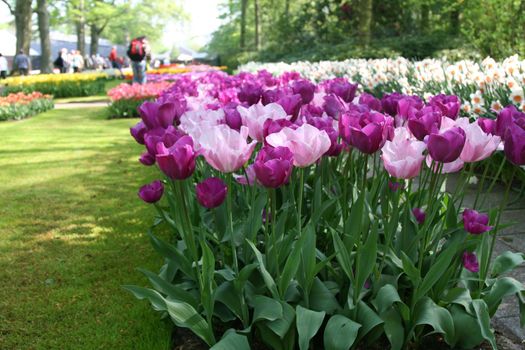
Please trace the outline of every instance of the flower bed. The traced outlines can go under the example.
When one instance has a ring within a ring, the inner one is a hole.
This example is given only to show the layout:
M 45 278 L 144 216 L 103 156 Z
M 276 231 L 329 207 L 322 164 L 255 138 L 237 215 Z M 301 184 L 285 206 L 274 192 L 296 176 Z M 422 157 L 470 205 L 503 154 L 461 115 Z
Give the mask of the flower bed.
M 401 57 L 394 59 L 350 59 L 343 61 L 299 62 L 289 64 L 283 63 L 260 63 L 252 62 L 240 67 L 239 70 L 253 72 L 263 69 L 275 74 L 280 74 L 286 71 L 294 71 L 309 79 L 316 81 L 338 77 L 343 77 L 360 83 L 364 89 L 380 96 L 385 93 L 398 92 L 409 94 L 415 94 L 424 97 L 441 93 L 454 94 L 462 100 L 462 108 L 466 113 L 493 118 L 504 106 L 513 103 L 521 110 L 525 110 L 523 86 L 525 85 L 525 60 L 520 60 L 517 56 L 513 56 L 499 62 L 489 57 L 480 62 L 466 60 L 455 62 L 436 59 L 427 59 L 420 61 L 411 61 Z
M 178 75 L 186 73 L 202 73 L 214 71 L 226 70 L 228 68 L 224 66 L 212 66 L 203 64 L 201 65 L 184 65 L 172 64 L 170 65 L 162 65 L 156 69 L 151 69 L 147 70 L 147 80 L 156 82 L 161 81 L 171 81 L 176 79 Z M 131 70 L 125 70 L 124 75 L 126 80 L 132 80 L 133 74 Z
M 89 96 L 104 93 L 105 89 L 105 82 L 108 77 L 105 73 L 74 73 L 70 74 L 48 74 L 14 77 L 8 78 L 2 81 L 4 95 L 11 93 L 18 92 L 30 93 L 34 91 L 39 91 L 45 94 L 53 95 L 55 98 Z
M 155 83 L 148 83 L 143 85 L 137 84 L 130 84 L 124 83 L 117 86 L 108 91 L 108 96 L 111 100 L 109 107 L 110 118 L 125 118 L 138 117 L 137 108 L 145 101 L 155 99 L 165 90 L 171 86 L 171 83 L 165 82 L 157 82 Z
M 33 92 L 29 94 L 21 93 L 12 93 L 4 97 L 0 97 L 0 121 L 11 120 L 18 120 L 26 118 L 48 110 L 54 107 L 52 96 L 43 94 L 39 92 Z
M 148 167 L 156 164 L 164 176 L 139 190 L 139 198 L 155 205 L 158 215 L 149 234 L 152 245 L 166 259 L 159 274 L 143 270 L 153 288 L 126 286 L 137 298 L 149 300 L 155 309 L 169 315 L 176 326 L 188 328 L 213 349 L 250 349 L 250 343 L 263 342 L 271 349 L 308 349 L 311 344 L 323 349 L 345 349 L 388 343 L 391 349 L 413 348 L 435 333 L 450 347 L 472 348 L 485 341 L 497 348 L 490 321 L 504 297 L 516 296 L 522 310 L 525 306 L 525 286 L 507 274 L 525 261 L 525 254 L 506 252 L 495 258 L 494 247 L 512 181 L 508 184 L 504 202 L 497 207 L 485 201 L 484 193 L 494 186 L 501 173 L 481 176 L 476 198 L 470 207 L 463 207 L 466 186 L 475 168 L 482 166 L 496 153 L 503 153 L 516 169 L 525 163 L 525 115 L 511 105 L 500 112 L 496 120 L 460 117 L 460 101 L 456 96 L 435 95 L 426 102 L 414 95 L 391 94 L 379 99 L 364 92 L 356 98 L 357 86 L 340 77 L 314 84 L 291 72 L 277 77 L 264 72 L 232 76 L 216 73 L 182 79 L 153 102 L 145 102 L 139 109 L 142 120 L 130 131 L 135 140 L 146 147 L 139 161 Z M 456 187 L 445 190 L 450 173 L 460 173 Z M 155 231 L 167 227 L 174 236 L 167 241 L 159 238 Z

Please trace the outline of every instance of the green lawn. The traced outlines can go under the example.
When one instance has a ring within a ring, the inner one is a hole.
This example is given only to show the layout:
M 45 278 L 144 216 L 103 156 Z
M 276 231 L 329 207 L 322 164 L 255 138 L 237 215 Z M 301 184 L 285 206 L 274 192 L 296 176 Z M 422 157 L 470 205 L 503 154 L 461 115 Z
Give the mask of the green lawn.
M 137 161 L 141 148 L 130 138 L 128 129 L 136 120 L 106 120 L 102 108 L 85 108 L 81 110 L 53 110 L 26 120 L 17 122 L 4 122 L 0 124 L 0 272 L 0 349 L 166 349 L 169 345 L 170 329 L 145 301 L 138 301 L 120 287 L 124 284 L 148 284 L 134 268 L 143 267 L 155 270 L 161 265 L 160 259 L 153 251 L 144 233 L 152 221 L 154 210 L 139 200 L 135 192 L 142 183 L 152 180 L 157 172 L 140 165 Z

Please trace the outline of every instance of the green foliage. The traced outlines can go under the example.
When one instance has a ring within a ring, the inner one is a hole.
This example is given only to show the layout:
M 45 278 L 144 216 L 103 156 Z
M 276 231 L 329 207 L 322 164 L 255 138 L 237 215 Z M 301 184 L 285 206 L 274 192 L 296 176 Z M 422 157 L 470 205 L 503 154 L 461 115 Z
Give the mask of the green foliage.
M 108 107 L 108 116 L 110 119 L 117 118 L 135 118 L 139 116 L 138 107 L 148 99 L 120 99 L 111 102 Z
M 361 22 L 364 0 L 297 0 L 259 0 L 260 48 L 255 47 L 255 26 L 253 2 L 248 2 L 246 21 L 245 48 L 240 48 L 241 0 L 232 0 L 223 9 L 224 24 L 215 32 L 206 50 L 220 55 L 223 63 L 233 68 L 250 60 L 260 61 L 337 60 L 354 57 L 371 58 L 401 55 L 408 58 L 445 57 L 452 59 L 461 58 L 475 58 L 488 55 L 499 59 L 516 54 L 525 54 L 525 44 L 521 39 L 525 34 L 525 0 L 508 1 L 504 0 L 408 0 L 374 1 L 372 9 L 372 21 L 369 28 L 363 28 Z M 371 33 L 371 42 L 363 44 L 361 36 L 364 30 Z
M 30 93 L 36 91 L 51 95 L 56 98 L 71 97 L 81 97 L 86 96 L 99 95 L 105 92 L 105 85 L 106 79 L 104 78 L 88 81 L 62 80 L 57 80 L 46 82 L 36 82 L 32 84 L 18 85 L 8 85 L 3 88 L 3 94 L 15 93 L 18 92 Z
M 30 117 L 48 110 L 53 109 L 54 105 L 53 100 L 49 98 L 43 98 L 41 99 L 36 99 L 26 104 L 11 104 L 7 106 L 0 106 L 0 121 L 11 120 L 19 120 Z

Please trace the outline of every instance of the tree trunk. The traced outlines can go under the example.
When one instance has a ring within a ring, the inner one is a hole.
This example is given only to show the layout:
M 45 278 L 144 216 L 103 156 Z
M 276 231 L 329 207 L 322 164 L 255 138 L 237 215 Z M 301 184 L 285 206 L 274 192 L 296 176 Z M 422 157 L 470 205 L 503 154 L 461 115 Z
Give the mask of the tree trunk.
M 241 9 L 240 38 L 240 48 L 243 49 L 245 48 L 246 26 L 246 20 L 247 4 L 247 0 L 241 0 Z
M 365 45 L 365 46 L 369 44 L 371 35 L 372 13 L 373 4 L 373 0 L 360 0 L 358 8 L 359 8 L 358 36 L 358 38 L 361 44 Z
M 49 26 L 49 13 L 47 7 L 47 0 L 37 0 L 37 4 L 38 24 L 41 47 L 41 65 L 40 69 L 42 73 L 48 73 L 52 72 L 51 57 L 50 29 Z
M 430 11 L 430 7 L 426 4 L 422 4 L 420 7 L 420 12 L 421 10 L 420 17 L 420 30 L 423 34 L 424 33 L 429 31 L 429 23 Z
M 458 35 L 460 31 L 460 11 L 458 7 L 455 7 L 450 13 L 450 30 L 453 35 Z M 515 17 L 518 18 L 520 17 Z
M 101 32 L 99 28 L 94 24 L 93 23 L 90 27 L 91 39 L 90 53 L 91 55 L 95 55 L 98 53 L 99 43 L 100 34 Z
M 81 55 L 84 57 L 86 53 L 85 44 L 85 29 L 84 6 L 84 1 L 80 0 L 77 8 L 79 13 L 76 22 L 77 45 L 77 50 L 80 51 Z
M 17 40 L 16 45 L 16 49 L 17 53 L 21 50 L 23 50 L 25 54 L 29 55 L 30 46 L 31 38 L 31 27 L 32 23 L 31 19 L 32 15 L 32 0 L 17 0 L 15 4 L 15 16 L 16 38 Z
M 255 48 L 258 52 L 260 48 L 260 32 L 259 13 L 259 0 L 254 0 L 254 13 L 255 33 Z
M 290 2 L 289 0 L 285 0 L 285 18 L 288 18 L 289 14 L 290 6 Z

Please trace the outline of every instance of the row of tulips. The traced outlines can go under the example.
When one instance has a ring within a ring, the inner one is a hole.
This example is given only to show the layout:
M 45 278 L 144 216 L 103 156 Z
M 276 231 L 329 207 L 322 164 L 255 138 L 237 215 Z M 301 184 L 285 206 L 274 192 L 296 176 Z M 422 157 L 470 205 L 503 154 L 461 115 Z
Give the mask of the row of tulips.
M 105 86 L 105 81 L 110 77 L 105 73 L 84 73 L 80 74 L 76 73 L 66 74 L 44 74 L 14 77 L 10 77 L 1 81 L 3 95 L 5 94 L 20 92 L 29 93 L 37 91 L 47 94 L 52 95 L 56 98 L 63 97 L 72 97 L 96 95 L 104 92 Z
M 48 110 L 54 107 L 52 96 L 43 94 L 39 92 L 35 92 L 28 94 L 23 93 L 13 93 L 4 97 L 0 97 L 0 121 L 11 120 L 18 120 L 26 118 Z
M 138 108 L 144 101 L 156 99 L 162 92 L 170 87 L 171 83 L 167 82 L 149 82 L 145 84 L 131 84 L 123 83 L 109 90 L 107 94 L 110 100 L 110 103 L 108 107 L 110 118 L 125 118 L 138 117 Z
M 426 103 L 417 96 L 394 93 L 379 99 L 365 92 L 356 97 L 358 86 L 341 77 L 315 83 L 289 72 L 276 77 L 266 72 L 230 76 L 220 72 L 181 79 L 154 102 L 145 102 L 139 109 L 142 120 L 130 130 L 136 141 L 146 147 L 139 161 L 147 166 L 157 165 L 164 177 L 139 189 L 139 197 L 155 206 L 158 216 L 149 234 L 154 248 L 166 259 L 159 273 L 142 270 L 153 287 L 125 286 L 139 298 L 149 300 L 155 309 L 169 316 L 176 326 L 188 328 L 213 349 L 250 349 L 250 344 L 263 343 L 271 349 L 348 349 L 380 343 L 393 349 L 411 348 L 425 342 L 442 340 L 452 347 L 471 348 L 485 341 L 497 348 L 490 321 L 504 297 L 515 295 L 523 309 L 525 305 L 525 286 L 506 274 L 525 261 L 525 255 L 509 252 L 493 257 L 502 212 L 509 195 L 509 185 L 501 207 L 487 207 L 483 194 L 492 188 L 500 174 L 483 174 L 474 201 L 464 208 L 465 193 L 474 170 L 502 150 L 515 167 L 525 164 L 525 115 L 511 105 L 500 112 L 496 120 L 482 118 L 475 120 L 459 116 L 460 102 L 456 96 L 435 95 Z M 156 231 L 170 230 L 173 236 L 168 241 L 160 239 Z M 456 186 L 446 186 L 451 173 L 459 173 Z

